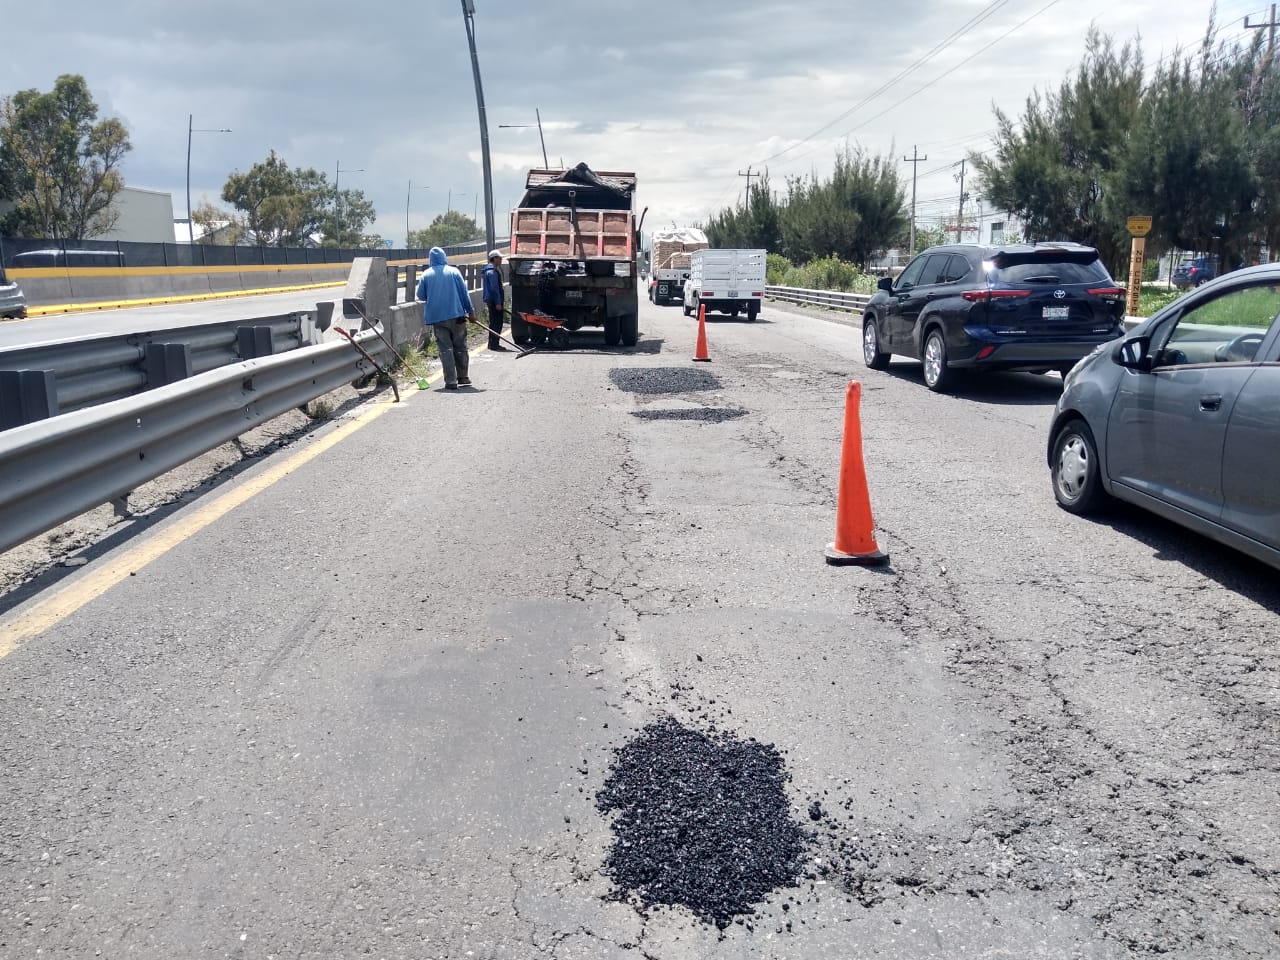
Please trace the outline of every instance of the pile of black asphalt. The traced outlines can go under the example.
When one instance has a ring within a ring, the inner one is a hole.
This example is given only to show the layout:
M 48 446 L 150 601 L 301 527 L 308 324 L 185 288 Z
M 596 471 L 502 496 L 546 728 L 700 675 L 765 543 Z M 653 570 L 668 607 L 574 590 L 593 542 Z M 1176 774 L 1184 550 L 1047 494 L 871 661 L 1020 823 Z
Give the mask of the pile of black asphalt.
M 772 890 L 796 884 L 807 837 L 792 815 L 785 788 L 788 776 L 781 756 L 773 746 L 723 732 L 707 733 L 687 727 L 668 716 L 643 728 L 633 739 L 616 749 L 607 780 L 596 798 L 601 813 L 617 813 L 612 822 L 614 838 L 604 866 L 621 899 L 636 900 L 643 909 L 658 905 L 683 905 L 704 922 L 723 928 L 740 916 L 750 915 Z

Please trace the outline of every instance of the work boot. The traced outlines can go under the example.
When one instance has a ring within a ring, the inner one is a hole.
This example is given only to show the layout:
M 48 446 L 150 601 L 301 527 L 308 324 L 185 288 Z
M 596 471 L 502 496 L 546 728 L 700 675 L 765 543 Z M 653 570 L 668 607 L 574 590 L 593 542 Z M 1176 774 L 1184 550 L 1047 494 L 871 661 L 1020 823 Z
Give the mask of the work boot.
M 472 380 L 468 377 L 460 377 L 458 381 L 458 386 L 468 386 L 472 385 Z

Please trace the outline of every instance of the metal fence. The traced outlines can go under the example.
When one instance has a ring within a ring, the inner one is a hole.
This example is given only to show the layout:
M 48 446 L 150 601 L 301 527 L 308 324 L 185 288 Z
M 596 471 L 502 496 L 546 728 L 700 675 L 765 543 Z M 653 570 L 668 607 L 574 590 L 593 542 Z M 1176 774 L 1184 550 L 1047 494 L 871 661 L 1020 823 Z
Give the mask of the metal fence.
M 0 552 L 8 549 L 88 510 L 126 496 L 142 484 L 294 408 L 373 372 L 370 366 L 347 342 L 332 342 L 220 368 L 146 393 L 0 432 Z M 389 351 L 371 330 L 355 337 L 372 356 L 389 356 Z
M 218 245 L 89 240 L 58 240 L 0 236 L 0 263 L 7 269 L 25 267 L 138 266 L 161 267 L 190 266 L 267 266 L 297 264 L 347 264 L 357 257 L 379 256 L 391 260 L 420 260 L 425 263 L 430 251 L 426 249 L 378 248 L 356 249 L 325 247 L 222 246 Z M 450 256 L 485 252 L 485 240 L 443 247 Z M 502 247 L 510 242 L 504 238 L 497 243 Z
M 765 291 L 766 297 L 793 303 L 818 305 L 857 312 L 861 312 L 871 300 L 871 294 L 848 293 L 839 291 L 818 290 L 780 286 L 766 286 Z
M 294 350 L 311 340 L 311 313 L 289 314 L 30 346 L 0 351 L 0 431 L 27 423 L 129 396 L 233 363 Z

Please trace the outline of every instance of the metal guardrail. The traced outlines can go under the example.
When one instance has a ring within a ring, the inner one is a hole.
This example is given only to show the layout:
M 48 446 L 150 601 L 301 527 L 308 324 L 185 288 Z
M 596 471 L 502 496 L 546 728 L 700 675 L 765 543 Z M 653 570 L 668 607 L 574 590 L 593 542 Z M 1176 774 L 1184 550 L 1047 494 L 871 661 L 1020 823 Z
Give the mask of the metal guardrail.
M 294 350 L 306 343 L 306 313 L 297 313 L 30 346 L 0 351 L 0 430 L 125 397 L 233 363 Z
M 347 342 L 337 341 L 225 366 L 141 394 L 0 432 L 0 551 L 7 550 L 86 511 L 125 496 L 140 485 L 298 406 L 374 371 Z M 356 335 L 356 339 L 373 357 L 390 355 L 372 330 Z
M 865 308 L 871 299 L 871 294 L 848 293 L 839 291 L 818 290 L 769 285 L 765 287 L 766 297 L 792 303 L 818 305 L 846 309 L 852 312 L 859 312 Z

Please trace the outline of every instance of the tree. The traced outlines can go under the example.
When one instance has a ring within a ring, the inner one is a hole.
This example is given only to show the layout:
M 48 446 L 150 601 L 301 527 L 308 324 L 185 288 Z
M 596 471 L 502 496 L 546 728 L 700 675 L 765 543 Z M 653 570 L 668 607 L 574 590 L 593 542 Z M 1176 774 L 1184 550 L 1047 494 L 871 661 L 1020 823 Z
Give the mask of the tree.
M 451 210 L 444 214 L 438 215 L 427 228 L 409 232 L 408 247 L 415 249 L 425 249 L 435 246 L 445 247 L 481 239 L 485 234 L 478 226 L 475 220 L 456 210 Z
M 1091 27 L 1087 35 L 1085 54 L 1074 76 L 1064 80 L 1056 93 L 1032 93 L 1018 124 L 998 109 L 994 157 L 970 154 L 984 195 L 994 205 L 1011 211 L 1025 223 L 1029 235 L 1040 240 L 1073 240 L 1097 247 L 1105 263 L 1123 263 L 1126 246 L 1123 224 L 1105 201 L 1127 161 L 1125 148 L 1136 125 L 1142 101 L 1143 64 L 1140 46 L 1135 40 L 1117 48 L 1114 40 Z
M 766 174 L 749 192 L 750 202 L 722 210 L 704 227 L 713 246 L 730 247 L 761 247 L 798 263 L 831 256 L 864 265 L 871 257 L 889 247 L 906 226 L 905 192 L 894 164 L 885 157 L 869 155 L 862 150 L 847 147 L 836 153 L 834 172 L 829 180 L 820 180 L 817 175 L 789 178 L 786 201 L 776 202 Z
M 192 223 L 199 227 L 198 242 L 202 244 L 229 246 L 239 245 L 244 239 L 246 232 L 243 222 L 230 212 L 219 208 L 206 201 L 196 206 L 191 215 Z
M 256 163 L 246 173 L 232 172 L 222 189 L 222 198 L 241 213 L 247 237 L 254 245 L 301 246 L 315 244 L 317 236 L 322 245 L 357 246 L 366 228 L 376 217 L 376 210 L 360 190 L 335 191 L 323 173 L 313 168 L 291 168 L 273 149 L 265 160 Z M 341 238 L 334 237 L 340 229 Z
M 49 94 L 30 88 L 0 101 L 0 195 L 14 202 L 16 209 L 4 225 L 38 237 L 80 239 L 110 232 L 119 215 L 111 203 L 125 184 L 118 167 L 131 146 L 125 126 L 115 117 L 98 121 L 99 109 L 81 75 L 67 74 L 58 77 Z

